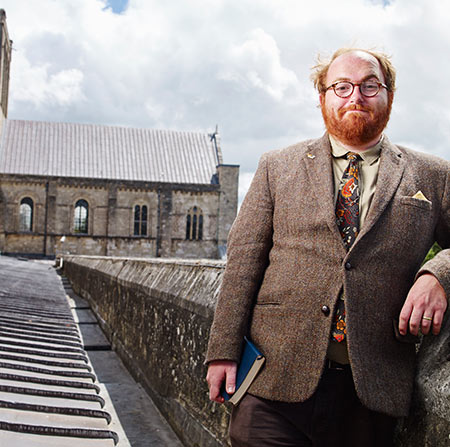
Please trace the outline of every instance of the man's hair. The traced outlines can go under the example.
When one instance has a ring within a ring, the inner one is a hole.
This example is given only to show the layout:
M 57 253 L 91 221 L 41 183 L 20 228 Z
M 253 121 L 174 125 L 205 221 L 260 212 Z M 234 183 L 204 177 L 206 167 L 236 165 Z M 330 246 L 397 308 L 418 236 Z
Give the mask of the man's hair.
M 371 50 L 349 47 L 345 47 L 339 49 L 333 54 L 331 58 L 323 59 L 319 53 L 316 65 L 312 67 L 311 79 L 319 93 L 323 94 L 326 90 L 326 78 L 328 70 L 332 62 L 338 57 L 344 54 L 357 51 L 361 51 L 369 54 L 377 59 L 379 63 L 385 79 L 385 82 L 389 92 L 395 92 L 395 85 L 396 71 L 388 55 L 384 53 Z

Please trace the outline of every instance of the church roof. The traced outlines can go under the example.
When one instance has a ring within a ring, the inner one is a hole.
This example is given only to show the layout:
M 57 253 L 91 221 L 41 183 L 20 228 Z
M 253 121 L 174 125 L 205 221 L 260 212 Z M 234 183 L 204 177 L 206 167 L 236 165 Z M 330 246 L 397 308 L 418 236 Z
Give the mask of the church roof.
M 5 120 L 0 149 L 0 174 L 9 174 L 88 178 L 190 184 L 211 184 L 217 165 L 223 163 L 218 140 L 216 149 L 215 140 L 207 133 L 144 129 L 85 124 L 9 120 Z

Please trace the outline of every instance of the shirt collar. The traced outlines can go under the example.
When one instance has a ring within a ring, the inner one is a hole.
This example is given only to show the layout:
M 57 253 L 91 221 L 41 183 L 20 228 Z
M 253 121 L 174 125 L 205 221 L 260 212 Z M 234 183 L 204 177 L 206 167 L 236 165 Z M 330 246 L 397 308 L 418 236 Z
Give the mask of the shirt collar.
M 371 165 L 377 161 L 380 156 L 381 148 L 384 136 L 382 136 L 378 143 L 371 147 L 363 151 L 357 152 L 365 162 Z M 332 136 L 329 135 L 330 142 L 332 150 L 332 156 L 336 158 L 340 158 L 344 157 L 350 151 L 346 148 Z

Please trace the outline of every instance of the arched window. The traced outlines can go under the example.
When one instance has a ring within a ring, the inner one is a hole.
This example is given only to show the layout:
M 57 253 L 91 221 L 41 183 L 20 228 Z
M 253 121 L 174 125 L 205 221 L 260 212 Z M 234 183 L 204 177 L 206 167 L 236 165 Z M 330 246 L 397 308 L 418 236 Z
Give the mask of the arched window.
M 84 200 L 82 199 L 77 201 L 75 205 L 74 220 L 74 233 L 88 234 L 88 218 L 89 204 Z
M 202 240 L 203 236 L 203 219 L 202 210 L 195 206 L 189 210 L 186 219 L 186 240 Z
M 202 240 L 203 236 L 203 215 L 201 214 L 199 214 L 198 219 L 198 227 L 197 238 L 198 240 Z
M 146 236 L 147 234 L 148 209 L 146 205 L 141 205 L 143 206 L 136 205 L 134 209 L 134 236 Z
M 20 203 L 19 216 L 19 231 L 28 232 L 32 232 L 33 220 L 33 200 L 28 197 L 22 199 Z
M 186 240 L 189 240 L 191 236 L 191 216 L 189 213 L 186 218 Z

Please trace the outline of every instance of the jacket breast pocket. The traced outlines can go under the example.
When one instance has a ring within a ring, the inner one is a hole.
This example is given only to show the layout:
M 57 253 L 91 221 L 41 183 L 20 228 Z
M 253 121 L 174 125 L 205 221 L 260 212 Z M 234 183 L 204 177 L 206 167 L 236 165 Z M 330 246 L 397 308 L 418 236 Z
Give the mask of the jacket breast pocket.
M 430 243 L 434 236 L 436 215 L 432 202 L 404 196 L 394 198 L 382 219 L 379 222 L 379 227 L 384 232 L 383 246 L 388 250 L 392 252 L 391 256 L 395 254 L 409 260 L 422 256 L 422 251 L 425 251 L 424 256 L 428 250 Z
M 404 205 L 411 206 L 423 209 L 424 210 L 432 210 L 433 205 L 431 201 L 406 196 L 402 196 L 397 198 L 399 204 Z

